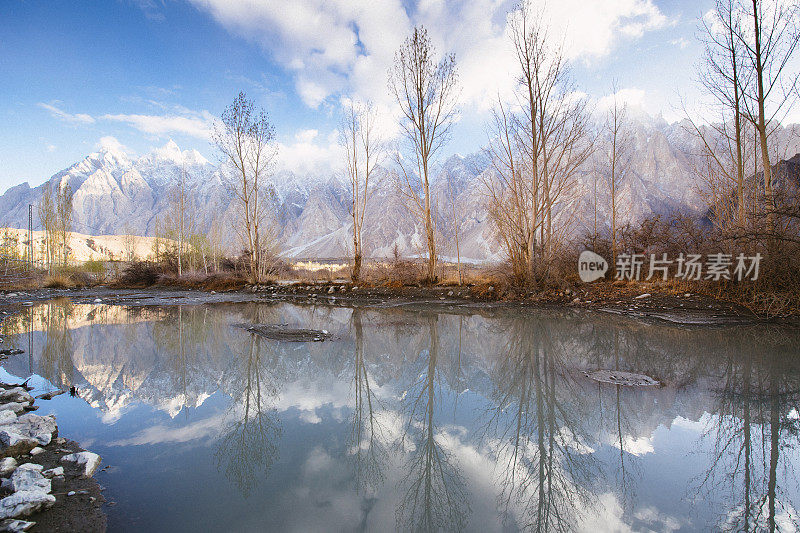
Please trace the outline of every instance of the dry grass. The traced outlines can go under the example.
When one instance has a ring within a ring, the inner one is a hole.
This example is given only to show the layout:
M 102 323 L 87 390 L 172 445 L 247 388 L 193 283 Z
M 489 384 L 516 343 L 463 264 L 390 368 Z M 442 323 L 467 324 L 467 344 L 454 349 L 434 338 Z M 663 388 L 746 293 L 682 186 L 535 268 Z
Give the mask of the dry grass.
M 42 287 L 51 288 L 66 289 L 75 288 L 77 285 L 69 275 L 62 273 L 55 273 L 45 277 Z

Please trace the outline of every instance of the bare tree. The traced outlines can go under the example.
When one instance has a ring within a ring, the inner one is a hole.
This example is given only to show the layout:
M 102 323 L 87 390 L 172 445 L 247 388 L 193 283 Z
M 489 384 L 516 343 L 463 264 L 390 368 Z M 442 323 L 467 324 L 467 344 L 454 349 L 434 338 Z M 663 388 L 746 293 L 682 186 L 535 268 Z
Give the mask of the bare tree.
M 608 137 L 609 145 L 607 153 L 605 177 L 610 197 L 612 266 L 616 265 L 617 249 L 617 233 L 619 216 L 619 197 L 620 189 L 627 177 L 631 158 L 631 135 L 625 124 L 627 108 L 624 104 L 620 105 L 618 101 L 615 86 L 612 105 L 608 112 L 606 122 L 606 132 Z
M 591 153 L 586 99 L 577 97 L 560 46 L 548 36 L 541 12 L 526 1 L 512 14 L 510 24 L 512 40 L 520 70 L 517 96 L 519 109 L 517 113 L 501 107 L 495 114 L 494 145 L 495 167 L 499 176 L 489 193 L 489 209 L 510 259 L 515 273 L 522 281 L 530 280 L 537 272 L 537 258 L 543 259 L 537 273 L 546 275 L 550 260 L 569 235 L 574 219 L 574 210 L 569 209 L 577 199 L 577 176 L 580 168 Z M 511 235 L 501 236 L 511 230 Z
M 458 283 L 459 286 L 463 284 L 463 275 L 460 254 L 459 227 L 459 214 L 457 210 L 457 194 L 453 177 L 448 175 L 447 177 L 446 188 L 444 192 L 444 200 L 445 204 L 444 209 L 446 212 L 448 231 L 448 235 L 453 235 L 456 254 Z
M 528 279 L 530 272 L 532 244 L 535 238 L 536 222 L 537 218 L 531 181 L 522 172 L 522 149 L 520 136 L 521 132 L 516 117 L 500 101 L 493 112 L 493 126 L 490 132 L 491 141 L 489 149 L 495 175 L 484 180 L 488 196 L 487 209 L 515 277 L 520 282 Z
M 456 105 L 459 94 L 455 57 L 452 53 L 437 61 L 435 51 L 426 30 L 421 26 L 415 28 L 411 36 L 407 38 L 395 56 L 395 63 L 389 74 L 389 88 L 401 108 L 400 126 L 413 156 L 405 160 L 398 151 L 397 160 L 400 175 L 398 182 L 400 190 L 410 208 L 423 223 L 427 241 L 428 262 L 427 267 L 427 277 L 430 282 L 436 280 L 437 253 L 436 248 L 434 218 L 431 212 L 432 202 L 430 187 L 431 165 L 436 154 L 449 139 L 450 128 L 456 113 Z
M 353 230 L 353 269 L 350 276 L 355 283 L 360 280 L 363 252 L 363 226 L 367 203 L 371 190 L 371 180 L 384 154 L 384 143 L 376 128 L 377 116 L 374 106 L 370 102 L 358 103 L 350 100 L 346 106 L 342 122 L 340 143 L 345 148 L 346 162 L 346 172 L 350 182 L 352 199 L 351 211 Z
M 183 263 L 188 251 L 188 243 L 190 236 L 194 233 L 195 221 L 194 212 L 190 204 L 186 186 L 186 173 L 185 168 L 182 168 L 180 178 L 178 182 L 172 189 L 169 194 L 170 208 L 164 221 L 168 235 L 177 242 L 177 246 L 176 250 L 178 271 L 178 277 L 182 276 L 183 270 Z
M 163 222 L 159 217 L 156 217 L 154 225 L 154 238 L 152 242 L 152 253 L 153 259 L 156 263 L 160 263 L 162 259 L 165 248 Z
M 250 259 L 249 264 L 251 282 L 256 283 L 263 277 L 270 255 L 275 253 L 274 237 L 269 227 L 267 208 L 273 193 L 267 182 L 277 153 L 274 127 L 263 109 L 257 109 L 253 101 L 248 100 L 244 92 L 240 92 L 232 104 L 227 107 L 213 133 L 214 143 L 223 155 L 224 161 L 234 170 L 228 186 L 240 207 L 239 212 L 242 224 L 240 235 Z
M 771 134 L 795 102 L 800 78 L 800 72 L 791 69 L 790 61 L 800 41 L 800 6 L 795 2 L 788 3 L 777 0 L 752 0 L 751 5 L 742 4 L 743 18 L 751 20 L 749 29 L 743 23 L 736 26 L 735 38 L 742 53 L 743 64 L 750 74 L 742 85 L 742 100 L 745 118 L 755 127 L 761 157 L 767 218 L 768 233 L 774 233 L 774 217 L 771 212 L 774 208 L 773 176 L 769 148 L 769 138 Z
M 702 127 L 690 116 L 689 121 L 696 136 L 701 140 L 703 148 L 697 173 L 702 183 L 701 191 L 713 212 L 714 221 L 720 229 L 726 230 L 732 226 L 744 227 L 747 200 L 745 190 L 746 136 L 742 105 L 742 84 L 747 74 L 743 69 L 742 48 L 737 36 L 741 33 L 741 17 L 738 11 L 738 0 L 716 0 L 713 20 L 703 22 L 703 38 L 706 44 L 705 59 L 700 74 L 700 82 L 716 101 L 720 109 L 721 123 Z M 735 187 L 735 195 L 730 194 Z
M 43 246 L 44 258 L 48 265 L 48 270 L 52 271 L 56 241 L 57 223 L 56 204 L 50 182 L 46 182 L 43 186 L 41 199 L 37 205 L 37 210 L 44 235 Z
M 136 260 L 135 246 L 136 244 L 135 235 L 133 234 L 134 230 L 127 224 L 124 229 L 125 234 L 123 236 L 123 248 L 125 255 L 125 261 L 132 262 Z
M 56 236 L 58 243 L 58 253 L 60 256 L 62 266 L 66 266 L 68 259 L 68 253 L 69 237 L 72 225 L 73 211 L 72 201 L 73 197 L 73 192 L 68 182 L 61 184 L 56 193 Z

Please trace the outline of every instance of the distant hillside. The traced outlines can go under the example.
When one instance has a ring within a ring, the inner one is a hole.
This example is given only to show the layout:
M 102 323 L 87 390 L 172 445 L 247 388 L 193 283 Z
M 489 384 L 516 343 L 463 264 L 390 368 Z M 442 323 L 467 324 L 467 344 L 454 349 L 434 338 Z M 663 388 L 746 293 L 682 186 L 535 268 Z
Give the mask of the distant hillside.
M 122 260 L 127 257 L 129 245 L 133 245 L 134 255 L 139 259 L 144 259 L 152 254 L 154 237 L 144 236 L 104 235 L 88 235 L 80 233 L 70 232 L 68 242 L 70 262 L 83 262 L 91 260 L 105 261 L 110 260 Z M 27 230 L 12 228 L 0 228 L 0 238 L 4 237 L 5 231 L 9 231 L 13 238 L 17 238 L 19 257 L 24 256 L 27 239 Z M 44 247 L 45 233 L 36 229 L 33 233 L 34 247 L 34 259 L 41 259 L 41 251 Z
M 169 210 L 169 193 L 184 169 L 198 230 L 208 232 L 214 227 L 231 251 L 238 251 L 235 229 L 236 208 L 217 168 L 195 151 L 181 151 L 172 140 L 163 147 L 134 160 L 121 151 L 105 150 L 91 155 L 49 178 L 52 184 L 69 183 L 74 192 L 75 230 L 88 235 L 154 235 L 157 219 Z M 623 221 L 635 221 L 654 213 L 667 214 L 675 212 L 702 214 L 705 210 L 693 170 L 701 148 L 682 123 L 669 124 L 660 118 L 638 116 L 631 118 L 632 158 L 630 176 L 621 188 L 619 202 Z M 349 191 L 344 179 L 333 171 L 303 176 L 284 171 L 271 176 L 275 199 L 276 230 L 286 256 L 312 258 L 335 258 L 350 255 Z M 462 258 L 478 261 L 491 260 L 501 257 L 485 207 L 484 182 L 494 171 L 484 152 L 464 156 L 454 155 L 435 166 L 432 190 L 439 199 L 445 197 L 447 179 L 453 182 Z M 395 247 L 404 256 L 419 254 L 424 248 L 424 233 L 397 196 L 385 170 L 380 174 L 384 184 L 376 186 L 367 212 L 365 226 L 365 252 L 370 257 L 390 257 Z M 32 188 L 25 182 L 0 195 L 0 226 L 27 228 L 28 205 L 37 203 L 43 187 Z M 595 183 L 599 160 L 588 160 L 578 176 L 578 197 L 573 205 L 576 233 L 586 232 L 593 226 Z M 794 125 L 776 131 L 776 143 L 787 154 L 800 153 L 800 126 Z M 602 179 L 597 182 L 599 227 L 608 226 L 610 200 Z M 452 234 L 444 230 L 446 224 L 440 224 L 441 254 L 455 257 Z M 600 140 L 595 143 L 598 155 L 606 148 Z

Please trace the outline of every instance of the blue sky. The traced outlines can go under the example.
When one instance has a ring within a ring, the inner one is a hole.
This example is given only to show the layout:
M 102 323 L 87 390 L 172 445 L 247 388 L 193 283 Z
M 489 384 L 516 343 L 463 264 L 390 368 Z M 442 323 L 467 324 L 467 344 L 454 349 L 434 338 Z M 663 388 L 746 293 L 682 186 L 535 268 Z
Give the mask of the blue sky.
M 386 74 L 393 52 L 415 23 L 427 26 L 439 50 L 454 51 L 459 62 L 462 85 L 461 117 L 446 152 L 468 153 L 486 144 L 485 126 L 492 98 L 513 86 L 505 29 L 506 16 L 513 3 L 494 0 L 464 2 L 392 0 L 364 2 L 356 0 L 299 0 L 292 2 L 261 0 L 109 0 L 105 1 L 3 0 L 0 4 L 0 191 L 26 180 L 34 185 L 103 145 L 118 144 L 135 156 L 174 139 L 183 149 L 195 148 L 212 161 L 217 158 L 208 138 L 210 124 L 241 89 L 270 112 L 279 136 L 281 165 L 305 173 L 335 164 L 336 134 L 341 97 L 349 95 L 375 100 L 390 121 L 393 106 L 386 90 Z M 710 8 L 710 1 L 569 0 L 547 4 L 552 33 L 564 39 L 577 87 L 599 102 L 610 93 L 613 79 L 629 104 L 672 121 L 680 118 L 679 95 L 691 102 L 698 97 L 695 68 L 702 50 L 697 38 L 701 15 Z

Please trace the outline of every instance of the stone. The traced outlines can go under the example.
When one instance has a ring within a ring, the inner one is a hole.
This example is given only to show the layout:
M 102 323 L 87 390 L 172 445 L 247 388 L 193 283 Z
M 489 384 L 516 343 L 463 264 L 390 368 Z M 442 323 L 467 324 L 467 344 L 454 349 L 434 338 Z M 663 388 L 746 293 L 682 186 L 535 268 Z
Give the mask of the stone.
M 102 300 L 100 298 L 96 298 L 94 301 L 94 303 L 102 303 Z
M 617 385 L 630 386 L 660 386 L 660 382 L 646 375 L 617 370 L 598 370 L 591 372 L 585 372 L 586 376 L 596 381 Z
M 15 493 L 0 500 L 0 519 L 11 518 L 16 518 L 30 515 L 37 511 L 51 507 L 56 501 L 55 497 L 42 491 L 21 491 Z
M 35 456 L 40 454 L 44 452 L 45 451 L 44 448 L 38 446 L 34 448 L 28 453 L 32 456 Z
M 77 494 L 76 491 L 69 491 L 67 494 L 67 496 L 73 496 Z
M 649 293 L 645 293 L 635 297 L 635 299 L 644 299 L 649 297 L 652 295 Z
M 50 478 L 64 476 L 64 468 L 61 466 L 53 468 L 43 471 L 42 473 L 45 477 Z
M 13 519 L 7 519 L 0 522 L 0 532 L 7 532 L 16 533 L 28 531 L 30 529 L 36 524 L 36 522 Z
M 331 294 L 335 292 L 335 289 L 332 285 L 330 288 L 329 286 L 328 293 Z
M 10 479 L 11 485 L 14 492 L 24 492 L 29 491 L 31 492 L 42 491 L 46 493 L 51 493 L 51 481 L 42 474 L 42 465 L 30 463 L 26 463 L 19 466 L 14 472 Z
M 84 466 L 84 475 L 88 477 L 92 476 L 97 469 L 101 461 L 101 457 L 97 454 L 85 451 L 67 455 L 61 458 L 61 462 L 69 462 L 77 464 L 79 466 Z
M 38 445 L 38 441 L 31 437 L 9 428 L 16 427 L 12 424 L 0 427 L 0 449 L 5 457 L 27 453 Z
M 68 391 L 62 390 L 56 390 L 50 392 L 44 393 L 37 396 L 36 395 L 36 399 L 39 399 L 50 400 L 54 397 L 65 393 Z
M 18 463 L 13 457 L 6 457 L 0 461 L 0 476 L 5 477 L 10 476 L 17 467 Z
M 3 425 L 11 423 L 17 420 L 17 415 L 14 411 L 9 409 L 10 410 L 0 410 L 0 425 Z
M 18 455 L 22 453 L 27 453 L 37 446 L 45 446 L 49 444 L 53 436 L 58 431 L 54 415 L 40 416 L 32 414 L 25 414 L 14 421 L 0 426 L 0 455 L 5 456 Z
M 25 412 L 25 407 L 30 404 L 25 403 L 13 402 L 6 403 L 0 404 L 0 410 L 8 410 L 18 415 L 19 414 Z
M 57 431 L 57 427 L 56 420 L 54 415 L 41 416 L 33 414 L 26 414 L 19 417 L 14 423 L 4 426 L 0 426 L 0 433 L 7 428 L 34 439 L 42 446 L 48 445 Z

